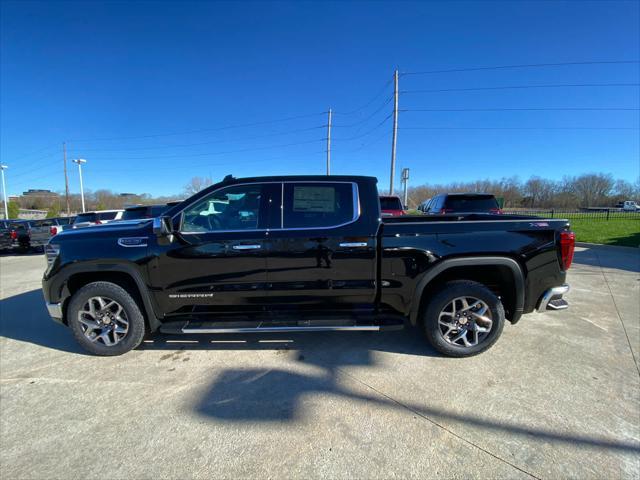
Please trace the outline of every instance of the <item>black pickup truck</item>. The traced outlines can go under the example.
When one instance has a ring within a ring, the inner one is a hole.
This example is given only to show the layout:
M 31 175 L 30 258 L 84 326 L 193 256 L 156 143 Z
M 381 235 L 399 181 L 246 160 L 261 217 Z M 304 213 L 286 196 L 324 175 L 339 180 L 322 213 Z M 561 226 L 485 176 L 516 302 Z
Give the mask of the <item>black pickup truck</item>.
M 87 350 L 98 355 L 118 355 L 139 346 L 146 332 L 158 331 L 172 334 L 378 330 L 417 326 L 435 349 L 447 355 L 460 357 L 476 354 L 490 347 L 500 335 L 506 320 L 515 325 L 525 312 L 567 309 L 565 276 L 573 258 L 574 236 L 566 220 L 484 214 L 394 217 L 382 219 L 375 178 L 358 176 L 305 176 L 237 178 L 229 177 L 170 208 L 162 217 L 114 223 L 58 233 L 46 247 L 47 268 L 43 280 L 44 295 L 51 318 L 69 326 L 78 342 Z

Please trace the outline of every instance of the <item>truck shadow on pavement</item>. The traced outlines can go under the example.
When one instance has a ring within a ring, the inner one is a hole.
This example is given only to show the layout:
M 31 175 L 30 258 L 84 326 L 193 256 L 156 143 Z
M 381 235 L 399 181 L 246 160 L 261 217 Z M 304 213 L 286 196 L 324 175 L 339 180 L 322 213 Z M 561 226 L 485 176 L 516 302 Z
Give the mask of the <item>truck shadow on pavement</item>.
M 323 342 L 320 348 L 307 353 L 293 352 L 297 361 L 313 367 L 314 374 L 298 373 L 295 367 L 290 370 L 276 369 L 227 369 L 218 374 L 211 386 L 193 407 L 196 413 L 202 416 L 228 422 L 280 422 L 296 422 L 308 417 L 319 401 L 308 401 L 315 395 L 340 397 L 371 406 L 399 410 L 424 420 L 460 438 L 466 429 L 471 427 L 503 436 L 518 437 L 529 444 L 521 448 L 531 448 L 534 442 L 561 444 L 582 448 L 602 449 L 624 453 L 640 454 L 640 444 L 609 438 L 561 432 L 549 429 L 531 428 L 526 425 L 478 417 L 430 406 L 428 397 L 420 404 L 394 398 L 396 394 L 387 394 L 346 371 L 349 366 L 376 367 L 370 351 L 358 345 Z M 445 359 L 453 363 L 465 360 Z M 343 386 L 347 382 L 351 383 L 354 387 Z
M 67 328 L 52 321 L 48 314 L 41 290 L 37 289 L 0 300 L 0 336 L 34 344 L 53 349 L 74 353 L 84 354 L 85 353 L 77 344 Z
M 196 413 L 204 417 L 230 422 L 295 422 L 308 415 L 314 403 L 306 401 L 312 395 L 331 395 L 379 407 L 400 410 L 421 418 L 457 436 L 466 428 L 473 427 L 489 432 L 520 437 L 528 441 L 547 442 L 636 454 L 640 453 L 640 444 L 608 438 L 558 432 L 548 429 L 529 428 L 525 425 L 500 421 L 457 413 L 429 405 L 426 397 L 423 405 L 393 398 L 395 394 L 383 392 L 347 371 L 350 367 L 376 368 L 376 352 L 385 352 L 426 357 L 437 357 L 432 361 L 448 361 L 457 369 L 464 360 L 445 359 L 425 344 L 420 332 L 414 329 L 400 331 L 377 333 L 370 332 L 270 334 L 179 336 L 155 335 L 140 345 L 139 350 L 270 350 L 294 360 L 289 369 L 271 368 L 246 369 L 234 368 L 221 370 L 213 382 L 192 406 Z M 72 353 L 84 353 L 76 343 L 68 329 L 49 320 L 40 289 L 0 300 L 0 336 Z M 395 367 L 386 367 L 388 374 Z M 356 387 L 344 386 L 347 381 Z

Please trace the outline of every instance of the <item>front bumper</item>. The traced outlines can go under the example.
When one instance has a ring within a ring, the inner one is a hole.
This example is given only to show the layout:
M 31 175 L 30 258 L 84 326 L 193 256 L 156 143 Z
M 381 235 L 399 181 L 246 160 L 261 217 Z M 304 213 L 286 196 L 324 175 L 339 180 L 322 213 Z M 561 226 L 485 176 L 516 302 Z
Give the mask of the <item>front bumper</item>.
M 46 306 L 49 314 L 51 318 L 55 321 L 59 323 L 63 323 L 63 314 L 62 307 L 61 303 L 48 303 L 47 301 Z
M 539 300 L 536 310 L 538 312 L 543 312 L 549 310 L 563 310 L 568 308 L 569 306 L 568 302 L 562 298 L 564 294 L 569 293 L 570 287 L 567 283 L 560 286 L 551 288 L 546 291 Z

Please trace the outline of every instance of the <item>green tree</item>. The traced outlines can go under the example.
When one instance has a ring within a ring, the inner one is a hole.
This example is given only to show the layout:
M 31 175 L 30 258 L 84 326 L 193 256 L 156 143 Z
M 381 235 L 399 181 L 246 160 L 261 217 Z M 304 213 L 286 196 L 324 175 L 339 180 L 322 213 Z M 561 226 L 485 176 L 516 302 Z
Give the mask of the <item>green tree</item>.
M 52 218 L 59 217 L 60 215 L 60 208 L 59 204 L 55 203 L 53 204 L 52 204 L 48 210 L 46 218 Z
M 11 201 L 12 202 L 8 202 L 8 214 L 10 219 L 17 219 L 18 217 L 19 211 L 19 207 L 18 203 Z

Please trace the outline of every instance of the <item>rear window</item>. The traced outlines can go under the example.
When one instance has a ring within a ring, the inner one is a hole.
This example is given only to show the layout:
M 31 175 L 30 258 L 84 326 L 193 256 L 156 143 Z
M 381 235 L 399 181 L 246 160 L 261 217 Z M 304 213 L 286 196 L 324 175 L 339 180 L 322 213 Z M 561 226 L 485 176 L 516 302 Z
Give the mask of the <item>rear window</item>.
M 357 213 L 354 209 L 354 185 L 350 183 L 337 183 L 333 184 L 323 183 L 301 183 L 297 184 L 285 184 L 284 191 L 284 207 L 283 228 L 305 228 L 338 226 L 352 221 Z
M 87 222 L 95 222 L 98 216 L 94 213 L 84 213 L 82 214 L 78 214 L 75 219 L 74 224 L 77 224 Z
M 146 206 L 128 209 L 125 210 L 122 217 L 122 220 L 133 220 L 138 219 L 153 218 L 162 215 L 168 208 L 167 206 L 157 205 L 152 206 Z
M 101 220 L 114 220 L 119 212 L 102 212 L 98 213 L 98 218 Z
M 55 224 L 54 220 L 42 220 L 34 222 L 33 226 L 36 227 L 50 227 L 54 225 Z
M 381 210 L 403 210 L 402 203 L 398 197 L 381 197 L 380 200 Z
M 499 208 L 497 201 L 493 195 L 456 195 L 454 196 L 448 196 L 445 202 L 445 206 L 444 208 L 452 210 L 455 212 L 489 212 L 490 210 Z
M 63 218 L 58 218 L 57 221 L 59 225 L 67 225 L 71 223 L 72 217 L 61 217 Z
M 122 220 L 131 220 L 147 218 L 149 213 L 149 207 L 139 207 L 137 208 L 126 209 L 123 213 Z

